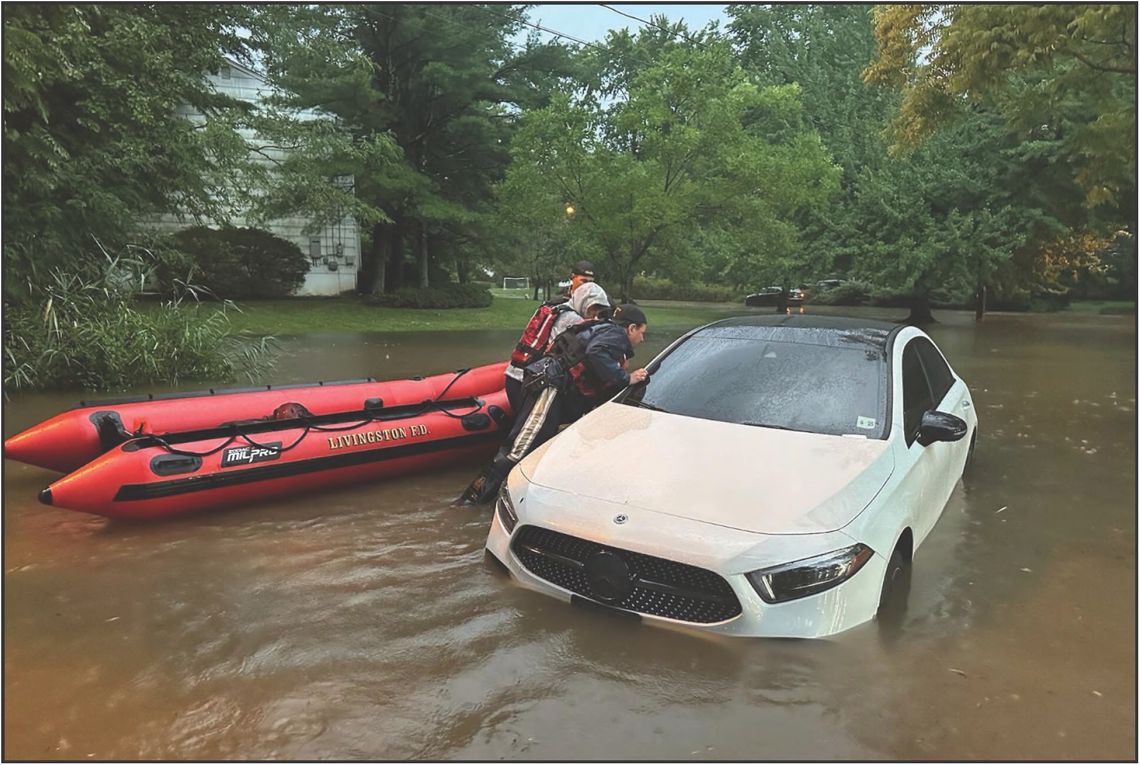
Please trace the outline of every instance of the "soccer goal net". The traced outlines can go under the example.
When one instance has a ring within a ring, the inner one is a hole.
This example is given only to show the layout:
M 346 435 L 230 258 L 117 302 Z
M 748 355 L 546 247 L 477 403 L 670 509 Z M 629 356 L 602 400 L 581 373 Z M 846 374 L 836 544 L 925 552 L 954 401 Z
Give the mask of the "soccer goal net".
M 503 289 L 529 289 L 529 277 L 503 277 Z

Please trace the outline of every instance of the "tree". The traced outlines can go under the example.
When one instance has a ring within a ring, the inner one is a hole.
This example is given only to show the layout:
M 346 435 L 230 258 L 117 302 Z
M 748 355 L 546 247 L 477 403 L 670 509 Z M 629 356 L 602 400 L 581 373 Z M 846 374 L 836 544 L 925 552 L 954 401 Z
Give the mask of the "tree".
M 295 95 L 289 104 L 297 108 L 318 108 L 336 115 L 357 144 L 375 143 L 389 136 L 397 150 L 397 160 L 358 169 L 355 194 L 377 211 L 363 265 L 368 289 L 375 292 L 400 287 L 405 277 L 404 262 L 408 242 L 416 255 L 416 280 L 426 287 L 432 242 L 461 239 L 479 229 L 478 218 L 487 215 L 491 187 L 504 170 L 515 111 L 541 100 L 541 89 L 558 78 L 554 71 L 565 62 L 564 48 L 532 44 L 517 53 L 509 41 L 521 26 L 522 8 L 513 6 L 374 4 L 267 7 L 263 12 L 273 17 L 269 73 L 284 90 Z
M 1089 207 L 1121 201 L 1135 188 L 1136 82 L 1136 6 L 1110 4 L 881 5 L 874 12 L 880 57 L 866 70 L 867 81 L 896 86 L 902 91 L 902 104 L 893 128 L 898 147 L 913 147 L 958 113 L 959 101 L 995 106 L 1005 117 L 1010 127 L 1026 139 L 1057 140 L 1063 160 L 1069 165 Z
M 908 150 L 888 152 L 887 129 L 904 99 L 884 78 L 863 76 L 865 68 L 876 65 L 876 31 L 867 8 L 856 6 L 768 6 L 730 5 L 731 28 L 740 56 L 761 83 L 798 83 L 804 92 L 805 113 L 844 172 L 840 192 L 826 208 L 809 208 L 797 217 L 803 246 L 795 259 L 799 273 L 815 276 L 842 274 L 871 281 L 880 292 L 911 303 L 913 321 L 929 321 L 931 300 L 962 300 L 988 283 L 1007 293 L 1049 288 L 1051 281 L 1041 259 L 1044 252 L 1057 252 L 1061 242 L 1089 242 L 1097 239 L 1079 233 L 1101 229 L 1117 217 L 1104 204 L 1094 211 L 1083 206 L 1085 194 L 1070 168 L 1062 135 L 1047 131 L 1019 131 L 997 99 L 948 99 L 937 123 L 930 123 L 923 141 L 910 144 Z M 900 6 L 877 10 L 879 44 L 884 46 L 882 18 L 911 12 Z M 979 6 L 975 10 L 1014 13 L 1013 7 Z M 890 55 L 882 49 L 880 62 Z
M 750 282 L 757 252 L 773 259 L 787 252 L 794 237 L 787 219 L 800 207 L 821 203 L 833 188 L 837 174 L 816 136 L 800 124 L 796 88 L 757 88 L 736 65 L 726 42 L 712 38 L 665 43 L 660 29 L 643 31 L 635 41 L 626 33 L 611 33 L 594 85 L 575 95 L 563 93 L 546 108 L 527 114 L 512 148 L 513 163 L 502 186 L 503 197 L 518 203 L 532 199 L 533 227 L 559 223 L 567 202 L 576 210 L 568 235 L 578 257 L 595 257 L 607 279 L 615 281 L 621 299 L 628 299 L 634 276 L 669 257 L 682 257 L 700 226 L 713 225 L 732 232 L 737 246 L 734 275 Z M 603 107 L 597 93 L 622 97 Z
M 837 165 L 843 169 L 842 186 L 850 186 L 857 171 L 881 163 L 885 156 L 881 132 L 897 106 L 898 98 L 890 88 L 865 86 L 861 72 L 875 58 L 876 46 L 870 9 L 863 5 L 833 4 L 766 5 L 754 4 L 732 4 L 725 10 L 731 20 L 728 26 L 741 65 L 765 85 L 799 85 L 805 120 L 819 133 Z
M 4 122 L 3 135 L 4 268 L 7 292 L 36 270 L 91 256 L 96 238 L 114 251 L 126 242 L 143 214 L 180 213 L 194 219 L 226 219 L 242 202 L 247 185 L 242 176 L 250 162 L 239 128 L 245 125 L 245 105 L 213 93 L 204 77 L 221 66 L 224 54 L 248 61 L 249 47 L 237 30 L 250 22 L 246 9 L 236 5 L 53 5 L 31 4 L 4 8 L 5 41 L 3 57 Z M 210 118 L 203 124 L 193 124 L 178 113 L 187 104 Z
M 795 218 L 800 246 L 772 281 L 789 286 L 794 282 L 851 273 L 857 249 L 852 247 L 849 231 L 859 224 L 854 207 L 860 181 L 878 175 L 886 161 L 886 146 L 881 135 L 898 100 L 889 88 L 867 86 L 862 79 L 862 71 L 874 58 L 875 46 L 870 9 L 865 6 L 837 5 L 770 5 L 736 4 L 728 5 L 729 28 L 738 56 L 745 68 L 758 82 L 770 85 L 795 85 L 801 90 L 804 120 L 815 129 L 841 171 L 838 191 L 826 205 L 802 209 Z

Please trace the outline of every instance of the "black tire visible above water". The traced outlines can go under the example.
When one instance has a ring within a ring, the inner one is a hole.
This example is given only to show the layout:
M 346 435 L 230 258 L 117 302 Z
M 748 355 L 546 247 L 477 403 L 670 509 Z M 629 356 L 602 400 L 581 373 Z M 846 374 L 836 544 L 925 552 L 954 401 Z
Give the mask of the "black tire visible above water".
M 977 429 L 972 434 L 967 456 L 963 468 L 962 477 L 967 478 L 971 477 L 975 471 L 975 456 L 977 437 Z
M 885 574 L 880 596 L 880 601 L 877 616 L 881 620 L 897 623 L 905 611 L 910 588 L 911 572 L 911 564 L 899 543 L 891 554 Z

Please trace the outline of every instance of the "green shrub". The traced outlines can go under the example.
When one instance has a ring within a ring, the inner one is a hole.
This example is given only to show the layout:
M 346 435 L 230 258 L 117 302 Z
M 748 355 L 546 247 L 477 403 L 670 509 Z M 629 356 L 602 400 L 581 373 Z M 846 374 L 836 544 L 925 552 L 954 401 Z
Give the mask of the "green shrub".
M 868 302 L 873 289 L 871 285 L 865 282 L 851 280 L 829 290 L 818 290 L 813 292 L 810 297 L 809 302 L 813 304 L 822 305 L 857 306 Z
M 176 384 L 183 380 L 229 381 L 243 376 L 252 381 L 264 374 L 271 364 L 273 345 L 272 339 L 253 341 L 233 335 L 225 310 L 202 314 L 181 310 L 177 300 L 138 308 L 132 296 L 148 275 L 148 268 L 138 260 L 109 258 L 77 272 L 52 271 L 46 278 L 30 284 L 26 297 L 4 301 L 4 391 L 67 388 L 114 391 L 146 384 Z
M 1034 294 L 1030 302 L 1030 310 L 1041 312 L 1055 312 L 1066 308 L 1070 305 L 1071 296 L 1068 290 L 1052 290 L 1044 289 Z
M 170 237 L 150 244 L 145 250 L 150 264 L 152 278 L 146 287 L 148 292 L 155 292 L 164 297 L 173 299 L 185 292 L 189 284 L 200 284 L 202 274 L 193 256 L 177 248 Z M 210 296 L 203 287 L 204 296 Z
M 216 296 L 227 299 L 248 298 L 271 298 L 288 296 L 301 286 L 309 269 L 309 262 L 297 245 L 261 229 L 228 227 L 213 229 L 199 226 L 182 230 L 172 236 L 173 249 L 191 257 L 198 273 L 197 280 Z
M 450 283 L 444 286 L 421 288 L 406 287 L 396 291 L 366 298 L 367 303 L 378 306 L 400 308 L 435 309 L 466 308 L 482 308 L 491 306 L 492 296 L 486 287 L 474 284 L 462 284 Z
M 699 283 L 688 285 L 674 284 L 671 280 L 646 277 L 635 277 L 632 287 L 632 297 L 637 300 L 670 300 L 704 302 L 737 302 L 743 298 L 741 291 L 729 287 Z

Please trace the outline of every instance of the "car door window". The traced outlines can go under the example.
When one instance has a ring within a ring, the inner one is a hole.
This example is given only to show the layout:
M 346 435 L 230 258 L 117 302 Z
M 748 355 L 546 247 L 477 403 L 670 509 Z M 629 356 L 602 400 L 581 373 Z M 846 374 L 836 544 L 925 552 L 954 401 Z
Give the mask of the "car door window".
M 913 443 L 917 435 L 923 414 L 934 407 L 930 388 L 918 354 L 915 342 L 910 342 L 904 349 L 902 360 L 902 374 L 904 433 L 908 447 Z
M 923 338 L 916 338 L 911 344 L 916 349 L 924 367 L 931 389 L 933 402 L 936 407 L 940 404 L 954 383 L 955 379 L 949 367 L 940 353 L 931 342 Z

